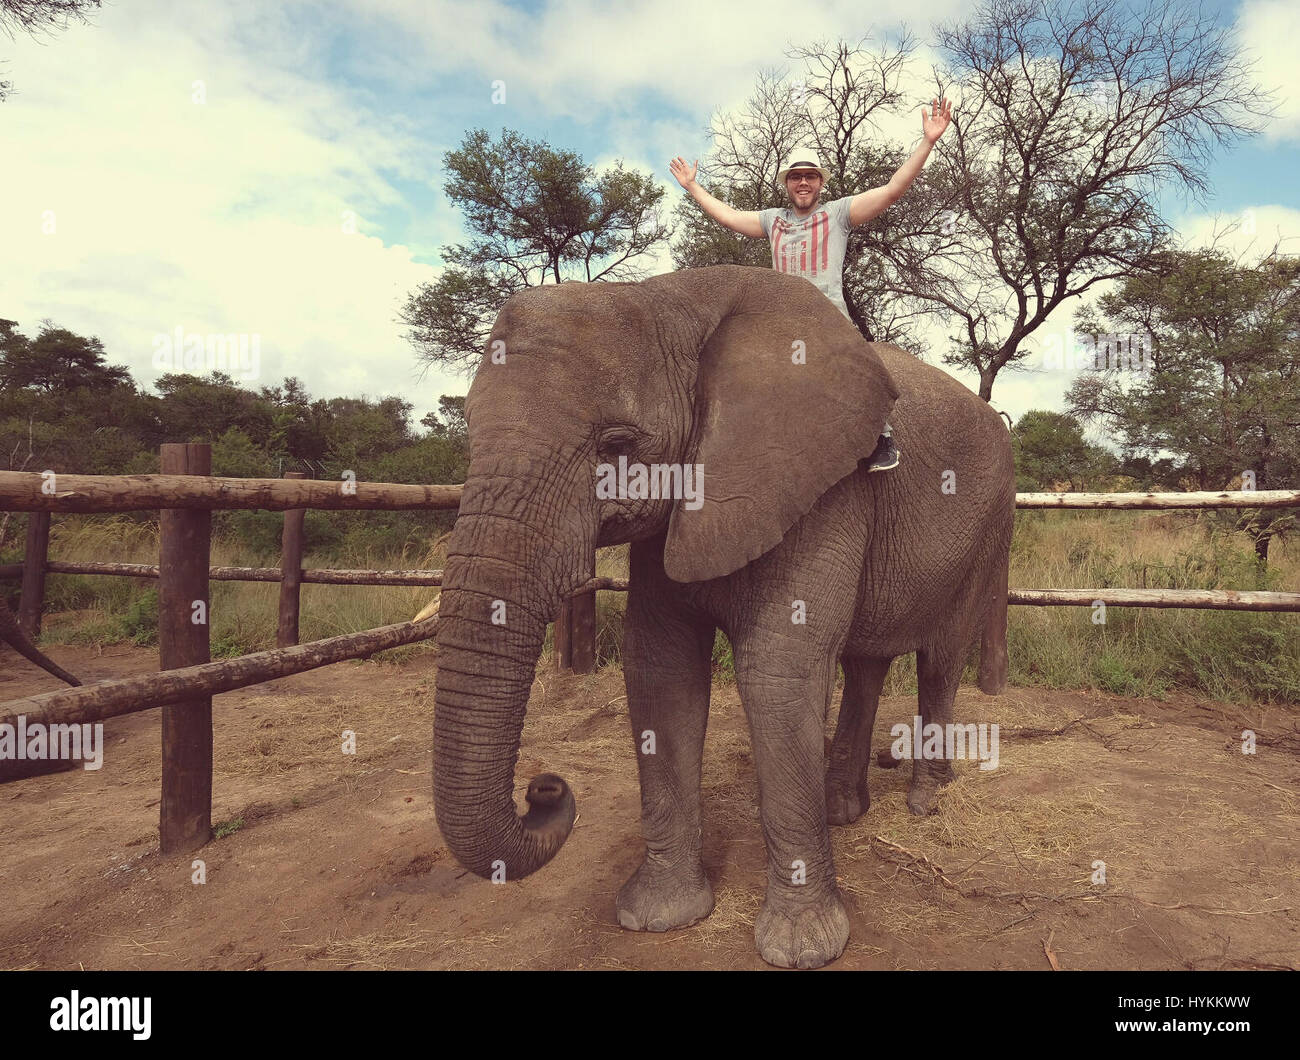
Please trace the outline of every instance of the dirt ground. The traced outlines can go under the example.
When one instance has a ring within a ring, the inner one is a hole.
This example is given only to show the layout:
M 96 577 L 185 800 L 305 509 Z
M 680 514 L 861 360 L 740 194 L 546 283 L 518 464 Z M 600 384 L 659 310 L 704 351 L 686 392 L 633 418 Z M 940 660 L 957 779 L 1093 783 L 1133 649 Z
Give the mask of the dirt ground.
M 435 654 L 428 650 L 405 662 L 350 662 L 216 697 L 214 823 L 235 822 L 195 856 L 163 857 L 158 853 L 159 710 L 107 722 L 104 767 L 0 784 L 0 969 L 512 968 L 761 968 L 751 930 L 763 894 L 764 860 L 747 726 L 733 685 L 715 685 L 705 765 L 705 859 L 717 900 L 714 914 L 695 926 L 663 934 L 631 933 L 616 925 L 613 895 L 642 858 L 637 778 L 620 670 L 576 678 L 539 667 L 521 749 L 518 795 L 537 772 L 556 771 L 574 785 L 580 817 L 567 844 L 552 863 L 531 878 L 497 887 L 465 872 L 445 850 L 433 818 L 430 773 Z M 1244 709 L 1183 697 L 1164 702 L 1025 688 L 994 698 L 963 688 L 956 717 L 1001 725 L 1000 767 L 988 773 L 962 762 L 935 815 L 918 821 L 904 805 L 910 765 L 871 771 L 871 808 L 857 823 L 833 830 L 837 869 L 852 921 L 852 938 L 835 969 L 1171 969 L 1297 968 L 1300 958 L 1300 724 L 1285 708 Z M 85 680 L 156 670 L 156 651 L 122 647 L 104 650 L 57 647 L 52 655 Z M 0 702 L 56 687 L 51 679 L 9 652 L 0 657 Z M 883 700 L 874 745 L 887 748 L 890 724 L 911 720 L 915 699 Z M 1239 734 L 1248 727 L 1261 734 L 1256 756 L 1242 755 Z M 357 754 L 340 753 L 345 728 L 357 732 Z M 192 884 L 192 857 L 205 861 L 207 883 Z M 1094 861 L 1105 861 L 1106 885 L 1093 884 Z

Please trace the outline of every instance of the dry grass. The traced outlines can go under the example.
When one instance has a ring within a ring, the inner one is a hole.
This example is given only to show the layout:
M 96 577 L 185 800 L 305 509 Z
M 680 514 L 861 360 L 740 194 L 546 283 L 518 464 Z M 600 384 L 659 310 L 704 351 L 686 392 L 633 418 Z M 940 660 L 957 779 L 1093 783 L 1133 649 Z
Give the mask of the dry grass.
M 735 933 L 740 931 L 752 934 L 754 923 L 763 901 L 763 894 L 732 886 L 717 887 L 714 894 L 715 904 L 713 912 L 703 920 L 687 928 L 667 934 L 664 939 L 665 946 L 677 943 L 692 945 L 697 944 L 706 949 L 719 949 L 733 944 Z
M 349 937 L 332 936 L 324 946 L 299 946 L 306 960 L 335 964 L 343 968 L 381 971 L 413 967 L 436 967 L 453 949 L 457 955 L 456 965 L 461 968 L 474 967 L 472 954 L 499 954 L 501 945 L 508 937 L 504 934 L 486 932 L 451 938 L 431 931 L 414 930 L 401 933 L 372 933 Z M 477 967 L 500 967 L 499 961 L 494 963 L 485 962 Z M 465 955 L 470 955 L 470 964 L 465 961 Z

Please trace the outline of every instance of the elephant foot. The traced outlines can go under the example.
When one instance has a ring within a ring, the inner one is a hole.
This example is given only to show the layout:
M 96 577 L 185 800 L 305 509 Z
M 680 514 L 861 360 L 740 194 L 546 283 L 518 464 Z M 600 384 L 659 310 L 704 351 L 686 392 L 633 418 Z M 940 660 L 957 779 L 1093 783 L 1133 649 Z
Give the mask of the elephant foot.
M 759 913 L 755 925 L 755 939 L 760 957 L 769 964 L 787 968 L 818 968 L 834 960 L 844 951 L 850 934 L 849 918 L 838 892 L 832 890 L 821 901 L 811 904 L 774 899 L 770 893 Z
M 870 801 L 867 783 L 865 779 L 857 785 L 828 778 L 826 786 L 827 820 L 830 825 L 846 825 L 853 822 L 869 809 Z
M 907 798 L 907 804 L 910 812 L 916 816 L 926 816 L 937 811 L 936 801 L 939 788 L 955 779 L 955 773 L 951 763 L 947 761 L 933 762 L 918 760 L 913 763 L 913 774 Z
M 657 865 L 646 860 L 619 890 L 616 900 L 617 919 L 620 925 L 629 930 L 659 932 L 687 926 L 697 922 L 710 914 L 714 906 L 713 892 L 698 861 L 692 873 Z

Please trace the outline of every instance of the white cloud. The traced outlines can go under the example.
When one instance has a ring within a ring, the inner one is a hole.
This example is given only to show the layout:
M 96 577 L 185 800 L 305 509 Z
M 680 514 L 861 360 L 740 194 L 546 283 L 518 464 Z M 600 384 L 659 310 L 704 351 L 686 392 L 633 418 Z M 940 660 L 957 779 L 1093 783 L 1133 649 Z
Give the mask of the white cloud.
M 1264 136 L 1271 141 L 1300 138 L 1300 67 L 1295 60 L 1297 41 L 1300 37 L 1300 7 L 1292 0 L 1247 0 L 1241 7 L 1236 25 L 1238 39 L 1246 56 L 1257 60 L 1255 76 L 1260 86 L 1267 90 L 1277 90 L 1278 100 L 1278 115 L 1264 127 Z
M 408 247 L 384 244 L 367 220 L 403 202 L 389 178 L 425 178 L 425 146 L 414 142 L 401 121 L 361 109 L 339 90 L 271 62 L 298 58 L 301 30 L 284 25 L 281 14 L 245 4 L 236 11 L 207 4 L 198 9 L 106 7 L 93 26 L 73 29 L 41 43 L 18 37 L 9 76 L 18 90 L 0 109 L 6 124 L 5 194 L 0 202 L 0 310 L 31 334 L 42 317 L 104 340 L 110 361 L 127 365 L 139 383 L 154 381 L 152 337 L 181 325 L 187 332 L 260 334 L 262 373 L 251 385 L 276 384 L 286 375 L 298 375 L 314 396 L 400 393 L 417 404 L 416 419 L 446 390 L 463 390 L 461 380 L 427 379 L 416 394 L 414 354 L 394 318 L 407 293 L 436 270 L 415 260 Z M 344 233 L 345 210 L 356 215 L 357 234 Z M 207 102 L 192 102 L 200 80 Z
M 833 0 L 794 6 L 780 0 L 717 0 L 713 2 L 645 0 L 608 6 L 595 0 L 565 0 L 547 5 L 537 13 L 522 12 L 496 0 L 354 0 L 368 15 L 385 14 L 425 46 L 427 59 L 441 72 L 506 81 L 508 104 L 534 114 L 571 117 L 583 121 L 616 113 L 635 114 L 655 103 L 668 103 L 691 115 L 738 106 L 750 91 L 759 68 L 793 68 L 784 53 L 791 43 L 801 44 L 823 39 L 872 37 L 904 20 L 943 19 L 966 9 L 958 0 L 931 0 L 922 11 L 906 0 L 890 0 L 872 5 L 868 14 L 853 0 Z
M 1216 244 L 1235 259 L 1247 264 L 1267 254 L 1277 245 L 1279 252 L 1292 255 L 1300 253 L 1300 209 L 1275 204 L 1249 205 L 1235 213 L 1188 213 L 1172 222 L 1188 248 L 1207 248 Z
M 395 242 L 380 220 L 411 211 L 400 182 L 441 184 L 443 144 L 415 132 L 424 102 L 456 131 L 481 122 L 456 110 L 459 100 L 498 77 L 508 82 L 508 103 L 499 122 L 544 140 L 556 118 L 589 125 L 602 148 L 587 155 L 599 168 L 617 157 L 658 177 L 668 212 L 682 192 L 666 168 L 670 157 L 707 155 L 709 114 L 739 110 L 763 69 L 801 70 L 784 55 L 791 43 L 872 37 L 908 18 L 922 38 L 928 23 L 965 12 L 958 0 L 927 5 L 890 0 L 867 11 L 848 0 L 793 7 L 770 0 L 602 5 L 587 0 L 564 0 L 530 14 L 490 0 L 356 0 L 350 5 L 232 3 L 178 7 L 157 0 L 105 7 L 90 27 L 74 27 L 38 43 L 19 36 L 4 74 L 18 90 L 0 109 L 6 128 L 5 194 L 0 200 L 0 312 L 31 332 L 41 317 L 104 339 L 113 363 L 125 363 L 142 383 L 154 380 L 152 337 L 180 325 L 190 332 L 260 333 L 264 384 L 297 374 L 314 395 L 401 393 L 415 402 L 417 419 L 444 392 L 464 392 L 463 378 L 432 377 L 415 386 L 417 363 L 394 318 L 409 291 L 436 274 L 436 248 L 464 239 L 458 212 L 440 198 L 426 211 L 408 247 Z M 1238 24 L 1244 45 L 1260 47 L 1263 81 L 1300 88 L 1284 46 L 1300 28 L 1292 4 L 1259 0 L 1245 4 Z M 1003 373 L 995 386 L 995 405 L 1017 417 L 1032 406 L 1058 408 L 1069 380 L 1058 373 Z M 878 135 L 904 151 L 920 137 L 919 107 L 929 101 L 931 50 L 920 48 L 904 83 L 916 105 L 880 118 Z M 1256 250 L 1272 245 L 1272 232 L 1300 236 L 1300 212 L 1276 204 L 1254 207 Z M 1191 243 L 1206 239 L 1213 220 L 1194 214 L 1176 223 Z M 928 331 L 931 363 L 938 363 L 951 325 Z M 1048 328 L 1065 332 L 1078 299 L 1056 312 Z M 357 214 L 359 234 L 342 233 L 343 211 Z M 55 211 L 56 235 L 40 231 L 45 210 Z M 207 103 L 191 103 L 193 81 L 204 81 Z M 666 249 L 654 259 L 653 272 L 671 267 Z M 1293 135 L 1300 111 L 1278 126 Z M 974 390 L 972 374 L 952 372 Z

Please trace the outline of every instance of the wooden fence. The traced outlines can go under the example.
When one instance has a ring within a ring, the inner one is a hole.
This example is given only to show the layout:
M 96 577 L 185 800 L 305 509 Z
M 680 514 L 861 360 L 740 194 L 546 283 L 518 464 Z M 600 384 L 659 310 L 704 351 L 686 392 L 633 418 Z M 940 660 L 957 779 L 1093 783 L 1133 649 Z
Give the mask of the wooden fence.
M 452 510 L 459 505 L 461 486 L 315 482 L 292 473 L 283 479 L 231 479 L 210 476 L 210 447 L 205 444 L 163 444 L 160 475 L 96 476 L 0 472 L 0 510 L 30 512 L 24 563 L 0 566 L 0 578 L 22 578 L 19 622 L 31 637 L 39 634 L 46 573 L 102 574 L 158 580 L 160 673 L 62 689 L 0 704 L 0 724 L 16 725 L 18 717 L 47 724 L 85 723 L 162 706 L 163 751 L 160 844 L 164 853 L 187 852 L 207 843 L 211 833 L 212 695 L 434 637 L 437 619 L 401 623 L 298 645 L 300 584 L 439 586 L 442 570 L 308 570 L 302 567 L 304 510 Z M 159 510 L 160 516 L 159 564 L 67 563 L 48 559 L 50 516 L 53 512 L 110 512 Z M 281 584 L 276 649 L 212 663 L 206 616 L 210 580 L 268 581 Z M 1300 593 L 1218 590 L 1012 589 L 1008 602 L 1023 605 L 1184 607 L 1300 613 Z M 1018 509 L 1156 509 L 1300 507 L 1300 490 L 1171 494 L 1019 494 Z M 210 562 L 210 512 L 218 508 L 285 511 L 279 568 L 211 567 Z M 554 629 L 556 666 L 584 674 L 595 667 L 595 593 L 599 590 L 626 591 L 627 581 L 593 576 L 562 608 Z

